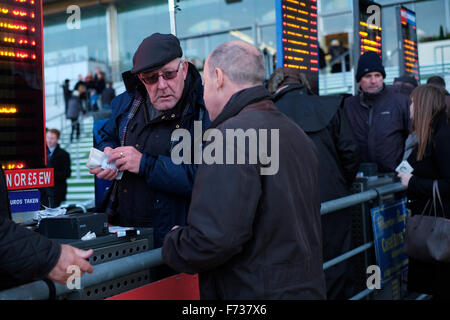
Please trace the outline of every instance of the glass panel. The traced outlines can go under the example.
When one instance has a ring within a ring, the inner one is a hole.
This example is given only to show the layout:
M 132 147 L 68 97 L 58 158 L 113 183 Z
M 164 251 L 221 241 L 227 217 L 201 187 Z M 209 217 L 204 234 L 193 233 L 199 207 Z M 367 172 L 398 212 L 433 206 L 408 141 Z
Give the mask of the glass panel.
M 167 0 L 152 0 L 150 6 L 148 0 L 146 1 L 125 1 L 117 4 L 118 16 L 118 30 L 119 54 L 121 63 L 120 67 L 121 71 L 129 70 L 132 66 L 132 58 L 142 40 L 147 37 L 156 32 L 165 33 L 170 33 L 170 19 Z
M 352 9 L 352 0 L 318 0 L 318 7 L 321 15 L 322 14 L 331 13 L 331 12 L 344 10 L 351 9 Z
M 179 35 L 184 37 L 190 35 L 217 31 L 234 27 L 239 27 L 248 26 L 257 23 L 275 22 L 275 0 L 245 0 L 233 3 L 228 3 L 224 0 L 185 0 L 179 3 L 180 10 L 177 14 L 177 26 Z
M 44 19 L 44 49 L 46 61 L 46 65 L 51 64 L 59 64 L 89 59 L 99 61 L 106 62 L 108 58 L 107 49 L 106 17 L 104 8 L 83 8 L 81 11 L 81 25 L 80 29 L 67 29 L 66 21 L 69 16 L 68 14 L 46 17 Z
M 209 54 L 217 47 L 222 43 L 234 40 L 243 40 L 252 43 L 254 43 L 252 35 L 253 35 L 253 31 L 251 30 L 236 31 L 236 30 L 216 35 L 209 36 L 198 38 L 186 39 L 181 41 L 183 51 L 185 58 L 194 63 L 198 69 L 202 71 L 204 62 Z
M 450 30 L 446 30 L 445 9 L 445 5 L 443 0 L 437 0 L 435 1 L 428 1 L 423 3 L 419 3 L 415 4 L 415 9 L 412 9 L 416 12 L 417 28 L 417 34 L 419 42 L 426 40 L 430 41 L 433 36 L 436 40 L 440 36 L 440 32 L 441 26 L 443 34 L 450 33 Z

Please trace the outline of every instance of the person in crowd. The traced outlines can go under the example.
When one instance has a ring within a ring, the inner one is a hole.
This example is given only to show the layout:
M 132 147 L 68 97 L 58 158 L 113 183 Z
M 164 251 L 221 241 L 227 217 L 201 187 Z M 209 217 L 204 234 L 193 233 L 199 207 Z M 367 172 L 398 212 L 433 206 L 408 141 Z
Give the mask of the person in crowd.
M 319 70 L 322 71 L 326 69 L 327 63 L 325 58 L 326 54 L 325 53 L 319 44 L 318 49 L 318 60 Z
M 409 97 L 412 91 L 419 85 L 417 80 L 415 78 L 405 74 L 405 75 L 395 78 L 394 79 L 393 85 L 389 87 L 395 92 L 404 94 L 408 96 Z
M 65 108 L 65 112 L 67 115 L 68 103 L 70 98 L 72 94 L 72 91 L 69 89 L 70 81 L 69 79 L 65 79 L 63 86 L 62 84 L 64 98 Z
M 96 73 L 94 77 L 95 87 L 96 93 L 101 96 L 106 86 L 105 73 L 98 68 L 96 68 Z
M 87 112 L 96 111 L 95 109 L 95 105 L 91 103 L 91 100 L 92 96 L 95 92 L 95 85 L 96 87 L 95 79 L 91 71 L 88 71 L 87 75 L 85 76 L 84 81 L 86 85 L 86 90 L 80 97 L 80 98 L 83 102 L 83 103 L 86 107 Z
M 432 196 L 433 181 L 437 180 L 440 193 L 442 198 L 444 213 L 441 207 L 437 205 L 437 215 L 450 219 L 450 150 L 449 146 L 450 136 L 450 114 L 446 111 L 445 102 L 445 92 L 441 89 L 431 85 L 423 85 L 415 89 L 411 95 L 412 100 L 410 113 L 412 120 L 412 128 L 416 133 L 418 143 L 407 159 L 414 170 L 411 174 L 405 173 L 398 173 L 402 183 L 407 189 L 407 196 L 410 201 L 408 205 L 413 215 L 422 213 L 427 202 Z M 450 263 L 428 263 L 409 257 L 408 286 L 409 291 L 432 294 L 435 299 L 450 300 Z
M 350 126 L 342 108 L 343 97 L 339 96 L 321 97 L 306 94 L 305 85 L 301 78 L 301 73 L 297 70 L 284 67 L 275 70 L 269 81 L 269 86 L 272 90 L 273 97 L 276 107 L 299 125 L 312 140 L 318 150 L 320 167 L 320 201 L 324 202 L 349 195 L 351 187 L 359 167 L 359 154 L 358 143 L 354 137 Z M 321 216 L 323 236 L 323 261 L 328 261 L 350 250 L 352 237 L 352 218 L 347 209 Z M 353 273 L 348 260 L 325 270 L 327 289 L 327 298 L 331 300 L 351 298 L 353 291 L 353 285 L 351 277 Z
M 349 62 L 350 64 L 349 55 L 344 55 L 349 52 L 348 51 L 348 49 L 344 47 L 339 39 L 334 39 L 330 41 L 330 46 L 328 51 L 328 55 L 331 55 L 330 66 L 331 64 L 331 73 L 336 73 L 348 71 L 350 70 Z M 342 60 L 344 60 L 344 64 L 345 70 L 342 69 Z
M 81 84 L 82 85 L 86 86 L 86 82 L 85 82 L 83 77 L 80 73 L 78 76 L 78 80 L 75 85 L 73 90 L 77 90 L 78 92 L 78 88 Z
M 437 87 L 439 87 L 445 90 L 446 88 L 446 83 L 444 79 L 442 77 L 438 76 L 431 76 L 431 77 L 427 79 L 427 84 L 433 85 Z
M 11 219 L 11 213 L 4 171 L 0 166 L 0 290 L 5 289 L 41 279 L 47 279 L 64 285 L 73 273 L 68 271 L 69 266 L 80 266 L 80 276 L 86 272 L 93 273 L 93 267 L 86 260 L 93 254 L 93 250 L 86 251 L 67 245 L 62 245 L 50 240 L 36 232 L 27 229 L 15 223 Z
M 260 169 L 265 166 L 258 161 L 254 164 L 249 161 L 251 151 L 243 146 L 226 146 L 229 142 L 223 141 L 224 157 L 228 159 L 228 151 L 237 154 L 239 148 L 245 157 L 244 164 L 226 164 L 216 163 L 200 165 L 195 180 L 187 227 L 175 227 L 166 235 L 162 251 L 163 260 L 178 272 L 199 273 L 200 299 L 325 299 L 326 293 L 322 263 L 319 184 L 319 163 L 316 150 L 312 142 L 299 127 L 276 109 L 269 93 L 263 86 L 265 71 L 262 53 L 252 45 L 242 41 L 234 41 L 223 44 L 214 50 L 206 60 L 203 74 L 205 103 L 212 121 L 209 128 L 221 133 L 225 137 L 226 130 L 265 130 L 272 132 L 279 129 L 279 140 L 268 145 L 268 150 L 279 150 L 277 171 L 262 175 Z
M 56 129 L 51 129 L 46 131 L 47 155 L 47 168 L 54 168 L 54 187 L 40 189 L 41 191 L 41 204 L 47 207 L 51 207 L 52 208 L 60 206 L 61 203 L 66 200 L 67 188 L 67 180 L 71 175 L 71 164 L 70 155 L 63 149 L 59 146 L 60 131 Z
M 112 82 L 108 82 L 108 84 L 102 94 L 102 107 L 105 108 L 110 108 L 111 106 L 111 102 L 115 97 L 116 95 L 114 87 L 113 89 L 113 84 Z
M 446 83 L 444 79 L 442 77 L 438 76 L 433 76 L 427 79 L 427 84 L 429 84 L 435 86 L 444 90 L 445 92 L 445 103 L 447 108 L 447 112 L 450 112 L 450 95 L 448 91 L 446 89 Z
M 99 94 L 97 93 L 95 89 L 93 89 L 89 91 L 90 96 L 89 105 L 90 110 L 94 112 L 99 110 L 98 102 L 99 98 Z
M 89 111 L 89 98 L 87 88 L 87 83 L 83 80 L 86 78 L 81 75 L 81 74 L 78 76 L 78 80 L 74 87 L 74 92 L 75 90 L 78 91 L 80 93 L 79 97 L 81 104 L 82 110 L 83 108 L 83 113 L 87 113 L 85 112 Z M 84 87 L 81 94 L 79 88 L 79 87 L 82 85 Z
M 111 221 L 123 226 L 154 227 L 154 248 L 161 247 L 165 235 L 175 224 L 183 226 L 186 222 L 186 216 L 189 206 L 193 182 L 197 168 L 197 164 L 174 164 L 171 158 L 171 150 L 178 142 L 171 140 L 172 132 L 177 129 L 187 129 L 191 134 L 193 144 L 194 121 L 202 121 L 201 131 L 210 123 L 203 101 L 203 88 L 200 74 L 193 65 L 182 59 L 182 51 L 179 40 L 174 35 L 155 33 L 143 40 L 133 57 L 133 69 L 123 74 L 124 81 L 127 91 L 116 97 L 111 103 L 113 114 L 99 131 L 98 148 L 106 153 L 124 175 L 112 185 L 111 192 L 117 200 L 116 214 L 111 214 Z M 117 176 L 117 171 L 98 167 L 89 171 L 101 179 L 114 180 Z
M 67 114 L 67 118 L 72 121 L 72 129 L 70 137 L 70 142 L 72 142 L 74 133 L 76 134 L 76 139 L 79 140 L 80 132 L 80 125 L 79 118 L 84 109 L 83 110 L 82 102 L 80 98 L 86 91 L 86 87 L 83 85 L 79 85 L 78 90 L 74 90 L 71 98 L 69 101 L 69 105 Z
M 344 100 L 344 111 L 359 145 L 361 161 L 365 163 L 375 163 L 379 173 L 393 172 L 402 160 L 406 140 L 409 134 L 410 121 L 409 116 L 409 98 L 402 94 L 396 93 L 386 88 L 383 80 L 386 75 L 380 58 L 375 52 L 366 52 L 359 58 L 356 77 L 359 87 L 357 95 L 349 97 Z
M 91 89 L 95 89 L 95 79 L 91 71 L 88 71 L 88 72 L 85 78 L 84 79 L 85 84 L 86 82 L 86 86 L 89 92 Z

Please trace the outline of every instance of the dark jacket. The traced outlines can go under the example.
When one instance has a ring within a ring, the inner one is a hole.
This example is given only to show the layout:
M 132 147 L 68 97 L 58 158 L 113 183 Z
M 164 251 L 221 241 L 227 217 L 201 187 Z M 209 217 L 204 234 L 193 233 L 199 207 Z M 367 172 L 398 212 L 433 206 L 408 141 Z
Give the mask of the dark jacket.
M 67 180 L 71 175 L 71 161 L 69 153 L 68 153 L 57 144 L 56 148 L 53 152 L 47 159 L 47 168 L 54 168 L 54 188 L 49 188 L 41 189 L 41 203 L 46 206 L 58 207 L 62 202 L 66 200 L 67 188 Z M 48 197 L 52 197 L 53 203 L 50 203 Z
M 358 95 L 346 98 L 344 102 L 344 109 L 355 137 L 358 142 L 361 154 L 361 162 L 372 162 L 377 164 L 379 173 L 389 172 L 393 172 L 402 159 L 406 140 L 409 134 L 410 121 L 409 116 L 409 100 L 405 95 L 394 92 L 390 89 L 385 87 L 379 93 L 373 94 L 369 94 L 361 92 Z
M 102 98 L 102 105 L 105 106 L 110 106 L 111 102 L 115 97 L 116 96 L 115 89 L 111 87 L 106 87 L 102 94 L 101 100 Z
M 60 245 L 36 233 L 14 223 L 11 219 L 9 204 L 9 200 L 3 171 L 0 167 L 0 289 L 4 289 L 43 278 L 51 271 L 56 264 L 59 258 L 61 250 Z
M 318 164 L 317 153 L 314 146 L 301 129 L 275 108 L 268 91 L 262 85 L 237 92 L 213 122 L 210 128 L 218 128 L 224 137 L 226 129 L 257 129 L 279 129 L 279 171 L 273 175 L 261 175 L 262 163 L 250 164 L 248 151 L 244 164 L 222 164 L 200 165 L 195 182 L 192 201 L 188 217 L 188 226 L 176 229 L 167 234 L 162 251 L 164 261 L 179 272 L 198 273 L 201 299 L 324 299 L 326 295 L 322 263 Z M 239 148 L 234 145 L 234 155 Z
M 171 133 L 178 128 L 187 129 L 191 134 L 192 141 L 194 137 L 194 121 L 202 120 L 205 128 L 209 123 L 209 118 L 203 102 L 203 89 L 200 75 L 193 65 L 189 63 L 189 70 L 182 97 L 176 106 L 151 120 L 145 101 L 147 94 L 144 87 L 137 79 L 129 73 L 124 73 L 124 79 L 127 91 L 115 98 L 111 104 L 113 113 L 111 117 L 99 131 L 99 140 L 98 148 L 102 150 L 107 146 L 114 148 L 121 146 L 121 137 L 127 122 L 128 116 L 134 106 L 139 105 L 135 115 L 128 124 L 126 137 L 124 145 L 133 146 L 143 154 L 138 174 L 124 172 L 122 179 L 117 182 L 118 213 L 119 217 L 118 223 L 123 226 L 150 227 L 154 228 L 155 247 L 161 247 L 165 234 L 175 225 L 185 225 L 191 194 L 193 182 L 197 166 L 186 164 L 177 165 L 172 162 L 171 155 L 171 150 L 179 142 L 171 140 Z
M 320 167 L 320 197 L 322 202 L 350 195 L 350 188 L 355 177 L 359 166 L 359 149 L 347 119 L 341 108 L 344 98 L 340 96 L 326 96 L 322 97 L 311 95 L 306 95 L 302 87 L 298 85 L 289 85 L 275 94 L 274 99 L 277 108 L 298 124 L 313 141 L 318 151 Z M 330 260 L 351 249 L 351 218 L 347 209 L 321 216 L 323 236 L 323 255 L 324 261 Z M 348 269 L 348 263 L 344 262 L 326 270 L 327 293 L 328 299 L 346 299 L 352 294 L 347 291 L 351 290 L 348 277 L 351 273 Z
M 289 85 L 274 96 L 274 101 L 278 109 L 299 125 L 314 142 L 319 152 L 320 166 L 321 201 L 323 202 L 338 198 L 347 195 L 358 170 L 359 164 L 359 151 L 357 143 L 347 119 L 341 108 L 343 98 L 339 96 L 330 96 L 326 97 L 312 96 L 305 95 L 301 87 L 297 85 Z
M 432 186 L 434 180 L 438 180 L 438 184 L 444 207 L 446 218 L 450 220 L 450 123 L 446 114 L 443 110 L 433 123 L 433 132 L 431 141 L 428 145 L 423 159 L 417 162 L 417 148 L 415 148 L 409 157 L 408 161 L 414 169 L 413 176 L 408 183 L 407 196 L 411 201 L 408 205 L 411 210 L 413 215 L 417 214 L 421 214 L 428 199 L 432 198 Z M 424 293 L 436 294 L 440 297 L 445 297 L 450 300 L 450 263 L 426 263 L 409 258 L 408 290 Z M 443 216 L 441 209 L 438 209 L 438 215 Z
M 83 110 L 82 105 L 80 98 L 74 95 L 72 95 L 72 96 L 69 100 L 68 106 L 67 113 L 66 115 L 67 119 L 77 120 L 78 119 L 80 114 L 82 111 Z

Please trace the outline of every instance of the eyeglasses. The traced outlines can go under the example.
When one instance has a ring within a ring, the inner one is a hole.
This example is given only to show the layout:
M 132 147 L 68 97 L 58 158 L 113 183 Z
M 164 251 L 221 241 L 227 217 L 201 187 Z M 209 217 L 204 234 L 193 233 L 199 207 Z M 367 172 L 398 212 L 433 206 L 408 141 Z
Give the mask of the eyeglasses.
M 160 75 L 165 81 L 170 80 L 175 78 L 176 77 L 180 67 L 182 60 L 180 60 L 178 64 L 178 66 L 176 70 L 165 71 L 160 74 L 161 73 L 156 73 L 150 76 L 146 77 L 144 77 L 141 73 L 140 76 L 141 81 L 145 83 L 145 84 L 152 85 L 158 82 Z

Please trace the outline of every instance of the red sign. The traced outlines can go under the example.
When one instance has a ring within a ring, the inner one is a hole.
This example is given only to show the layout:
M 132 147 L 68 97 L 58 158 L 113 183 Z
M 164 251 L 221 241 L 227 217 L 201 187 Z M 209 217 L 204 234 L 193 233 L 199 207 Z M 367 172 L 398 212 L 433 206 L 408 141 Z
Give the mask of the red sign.
M 5 173 L 8 190 L 29 189 L 48 187 L 54 186 L 54 168 L 43 168 L 41 169 L 12 170 L 6 170 Z
M 106 300 L 200 300 L 200 295 L 198 281 L 198 274 L 190 275 L 182 273 L 149 284 L 133 290 L 128 291 L 118 295 L 109 298 Z

